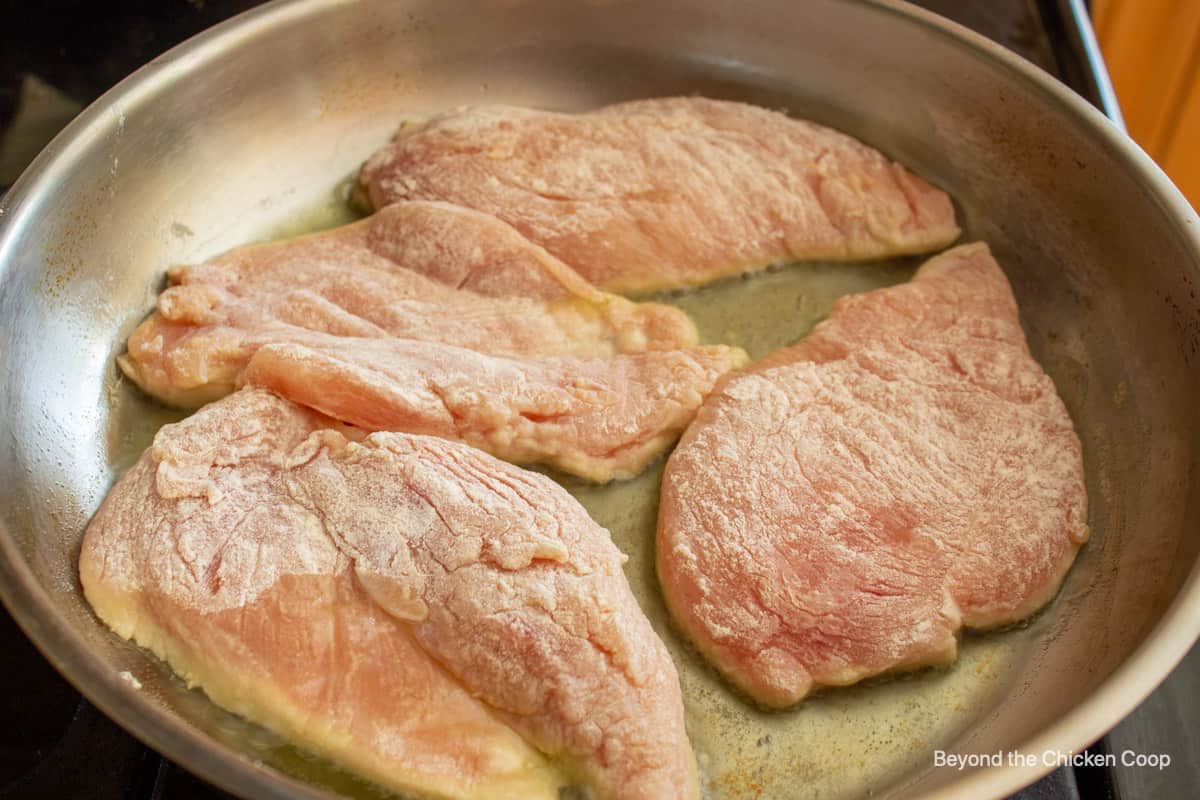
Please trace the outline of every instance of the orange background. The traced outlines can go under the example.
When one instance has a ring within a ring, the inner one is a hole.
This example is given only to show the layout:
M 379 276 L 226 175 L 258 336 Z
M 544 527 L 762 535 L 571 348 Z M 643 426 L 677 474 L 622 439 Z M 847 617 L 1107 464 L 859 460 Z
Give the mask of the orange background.
M 1200 208 L 1200 0 L 1093 0 L 1093 10 L 1095 29 L 1130 133 L 1173 179 L 1195 207 Z

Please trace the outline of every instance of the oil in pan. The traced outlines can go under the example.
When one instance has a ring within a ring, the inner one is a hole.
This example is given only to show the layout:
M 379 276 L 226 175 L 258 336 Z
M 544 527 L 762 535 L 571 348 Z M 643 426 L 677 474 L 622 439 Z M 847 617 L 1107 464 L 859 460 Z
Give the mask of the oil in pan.
M 855 687 L 819 692 L 789 711 L 765 711 L 727 685 L 675 628 L 665 607 L 655 573 L 655 536 L 659 487 L 665 461 L 661 460 L 643 474 L 628 481 L 598 487 L 555 476 L 613 536 L 617 545 L 629 556 L 625 571 L 638 601 L 671 652 L 679 671 L 688 717 L 688 731 L 698 758 L 706 798 L 736 800 L 767 798 L 774 800 L 864 796 L 890 785 L 914 767 L 928 766 L 934 749 L 946 746 L 1007 688 L 1008 666 L 1023 655 L 1028 638 L 1021 629 L 990 636 L 967 636 L 960 646 L 958 662 L 948 668 L 874 680 Z M 680 307 L 695 320 L 703 342 L 742 346 L 754 360 L 801 339 L 829 310 L 838 297 L 908 281 L 923 258 L 906 258 L 870 263 L 788 265 L 765 272 L 727 280 L 688 292 L 659 294 L 648 298 Z
M 725 683 L 674 627 L 662 598 L 653 565 L 659 487 L 665 458 L 635 478 L 598 487 L 545 469 L 583 504 L 591 516 L 610 531 L 618 547 L 630 557 L 624 568 L 634 594 L 678 666 L 686 709 L 688 730 L 699 764 L 705 797 L 710 800 L 793 799 L 866 796 L 895 783 L 905 773 L 928 765 L 933 750 L 949 744 L 1008 688 L 1012 668 L 1026 653 L 1032 637 L 1021 629 L 992 635 L 964 637 L 954 666 L 869 681 L 853 687 L 818 692 L 794 708 L 782 711 L 763 710 Z M 907 281 L 923 259 L 912 257 L 867 263 L 819 263 L 787 265 L 751 275 L 727 279 L 696 290 L 656 294 L 642 299 L 672 304 L 687 312 L 697 325 L 702 343 L 739 345 L 755 360 L 801 339 L 827 313 L 838 297 Z M 389 794 L 266 732 L 248 737 L 245 723 L 213 705 L 212 711 L 238 749 L 258 750 L 266 760 L 298 776 L 352 797 L 375 798 Z M 163 408 L 126 385 L 116 406 L 121 440 L 111 444 L 117 467 L 132 465 L 160 425 L 185 415 Z M 348 223 L 359 217 L 348 202 L 348 182 L 317 203 L 266 232 L 264 240 L 297 236 Z

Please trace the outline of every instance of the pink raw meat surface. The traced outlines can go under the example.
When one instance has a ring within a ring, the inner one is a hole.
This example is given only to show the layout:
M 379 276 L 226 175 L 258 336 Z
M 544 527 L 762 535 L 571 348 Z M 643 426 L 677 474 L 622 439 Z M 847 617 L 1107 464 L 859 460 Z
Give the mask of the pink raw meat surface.
M 563 774 L 538 751 L 555 758 L 605 799 L 697 798 L 698 786 L 676 671 L 665 649 L 636 603 L 621 568 L 625 558 L 578 503 L 551 479 L 505 464 L 473 448 L 432 437 L 355 431 L 260 389 L 243 389 L 158 432 L 151 448 L 115 485 L 85 533 L 79 567 L 84 593 L 102 621 L 165 659 L 189 684 L 201 686 L 214 701 L 396 790 L 446 798 L 556 798 Z
M 793 260 L 859 260 L 933 251 L 953 242 L 959 232 L 949 196 L 875 150 L 836 130 L 748 104 L 691 97 L 632 101 L 581 114 L 562 114 L 501 105 L 460 108 L 403 128 L 395 141 L 368 160 L 360 175 L 360 186 L 376 209 L 401 200 L 442 200 L 496 215 L 561 259 L 598 287 L 623 293 L 695 286 L 730 275 Z
M 270 389 L 285 397 L 367 430 L 395 430 L 461 440 L 514 463 L 544 463 L 598 483 L 635 475 L 674 443 L 720 376 L 745 362 L 744 351 L 719 345 L 594 358 L 506 358 L 436 343 L 397 339 L 361 339 L 312 333 L 296 344 L 264 346 L 257 351 L 244 372 L 245 382 Z
M 149 393 L 173 405 L 193 408 L 232 391 L 242 370 L 259 347 L 269 343 L 303 342 L 310 331 L 344 336 L 412 339 L 445 343 L 493 354 L 601 356 L 691 346 L 697 342 L 696 330 L 684 313 L 665 304 L 637 303 L 600 291 L 501 220 L 472 210 L 441 203 L 398 203 L 360 222 L 295 239 L 241 247 L 201 264 L 177 267 L 168 273 L 172 285 L 158 297 L 156 312 L 135 329 L 119 362 L 124 373 Z
M 727 677 L 759 701 L 772 706 L 792 705 L 817 686 L 849 684 L 875 674 L 953 660 L 960 627 L 989 628 L 1021 620 L 1050 600 L 1088 533 L 1081 446 L 1054 384 L 1029 353 L 1010 286 L 985 244 L 955 248 L 927 262 L 908 284 L 842 298 L 807 338 L 720 382 L 668 461 L 662 488 L 657 547 L 658 572 L 669 605 L 680 626 Z

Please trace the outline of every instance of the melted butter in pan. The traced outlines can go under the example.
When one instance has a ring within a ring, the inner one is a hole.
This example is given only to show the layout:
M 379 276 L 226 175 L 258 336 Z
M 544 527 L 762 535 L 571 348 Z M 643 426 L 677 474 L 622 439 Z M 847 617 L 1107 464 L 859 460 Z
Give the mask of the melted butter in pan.
M 729 687 L 676 630 L 665 607 L 655 573 L 654 545 L 659 488 L 664 464 L 661 460 L 636 479 L 604 486 L 589 485 L 556 475 L 630 557 L 625 572 L 645 612 L 666 643 L 679 670 L 688 716 L 688 728 L 700 765 L 706 798 L 729 800 L 858 797 L 890 787 L 906 774 L 930 766 L 934 748 L 946 748 L 1002 696 L 1031 638 L 1022 630 L 988 636 L 967 636 L 960 646 L 958 663 L 949 668 L 876 679 L 854 687 L 822 691 L 787 711 L 765 711 Z M 763 273 L 727 280 L 685 293 L 666 293 L 647 298 L 676 305 L 693 316 L 703 342 L 741 345 L 755 360 L 803 338 L 841 296 L 905 282 L 924 259 L 907 258 L 871 263 L 786 265 Z
M 637 478 L 604 486 L 591 485 L 551 472 L 613 536 L 617 545 L 630 557 L 625 569 L 634 593 L 676 661 L 688 715 L 688 729 L 700 766 L 706 799 L 719 800 L 861 797 L 893 785 L 906 774 L 930 767 L 933 749 L 947 747 L 1011 688 L 1011 678 L 1036 634 L 1036 621 L 1024 628 L 987 636 L 968 635 L 961 643 L 958 662 L 949 668 L 873 680 L 854 687 L 820 692 L 787 711 L 764 711 L 728 687 L 674 628 L 662 600 L 654 568 L 654 544 L 659 486 L 663 468 L 662 459 Z M 869 263 L 788 265 L 685 292 L 661 293 L 645 298 L 672 304 L 686 311 L 698 325 L 702 342 L 738 345 L 756 359 L 799 340 L 827 313 L 837 297 L 907 281 L 923 258 L 909 258 Z M 352 797 L 382 797 L 386 793 L 213 706 L 211 727 L 228 743 L 294 775 Z M 121 435 L 110 444 L 110 460 L 121 471 L 134 462 L 160 425 L 184 416 L 160 406 L 124 384 L 115 399 Z M 286 238 L 345 224 L 360 217 L 349 205 L 344 183 L 309 209 L 267 230 L 263 239 Z

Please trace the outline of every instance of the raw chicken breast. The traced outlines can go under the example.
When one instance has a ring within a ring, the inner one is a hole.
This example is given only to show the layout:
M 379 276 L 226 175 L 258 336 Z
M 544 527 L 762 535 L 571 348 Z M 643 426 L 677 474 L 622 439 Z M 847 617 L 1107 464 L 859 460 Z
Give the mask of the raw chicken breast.
M 258 350 L 243 375 L 247 383 L 268 388 L 289 399 L 366 430 L 396 430 L 461 440 L 514 463 L 542 462 L 595 482 L 632 477 L 668 448 L 688 424 L 719 377 L 747 359 L 740 349 L 718 346 L 649 352 L 598 359 L 561 358 L 517 359 L 493 356 L 446 345 L 397 339 L 359 339 L 310 333 L 302 343 L 266 346 Z
M 495 217 L 445 203 L 397 203 L 365 220 L 333 230 L 285 241 L 241 247 L 203 264 L 175 268 L 168 273 L 172 285 L 159 296 L 156 312 L 135 330 L 119 363 L 124 373 L 146 391 L 172 405 L 194 407 L 229 393 L 252 354 L 265 343 L 301 340 L 306 331 L 374 338 L 398 337 L 448 343 L 488 353 L 515 355 L 574 355 L 592 357 L 691 346 L 697 339 L 694 327 L 684 313 L 665 304 L 639 304 L 599 291 L 556 259 Z
M 840 132 L 751 105 L 692 97 L 633 101 L 582 114 L 564 114 L 502 106 L 466 107 L 403 128 L 395 141 L 372 157 L 360 172 L 360 188 L 376 209 L 401 200 L 443 200 L 493 214 L 545 248 L 597 286 L 611 291 L 635 292 L 695 286 L 730 275 L 792 260 L 858 260 L 932 251 L 950 244 L 959 234 L 950 197 L 883 155 Z
M 953 661 L 959 627 L 988 628 L 1021 620 L 1050 600 L 1088 533 L 1081 446 L 1054 385 L 1029 352 L 1008 281 L 983 243 L 956 248 L 927 262 L 908 284 L 842 298 L 809 337 L 719 384 L 667 463 L 662 489 L 657 547 L 658 572 L 668 603 L 681 626 L 725 676 L 763 704 L 785 707 L 819 685 L 846 685 L 877 673 Z
M 599 797 L 632 800 L 697 796 L 697 777 L 685 733 L 677 675 L 666 651 L 635 603 L 611 539 L 567 493 L 547 478 L 512 467 L 466 446 L 431 437 L 379 432 L 368 437 L 261 390 L 246 388 L 159 432 L 152 447 L 116 485 L 86 531 L 80 561 L 82 588 L 97 614 L 118 633 L 148 648 L 222 705 L 395 790 L 452 798 L 556 798 L 565 773 L 594 787 Z

